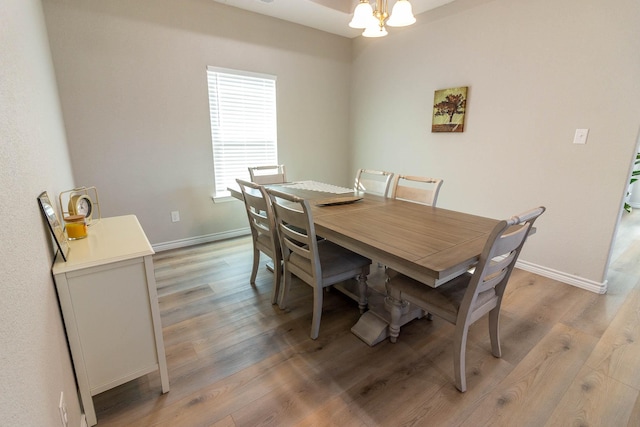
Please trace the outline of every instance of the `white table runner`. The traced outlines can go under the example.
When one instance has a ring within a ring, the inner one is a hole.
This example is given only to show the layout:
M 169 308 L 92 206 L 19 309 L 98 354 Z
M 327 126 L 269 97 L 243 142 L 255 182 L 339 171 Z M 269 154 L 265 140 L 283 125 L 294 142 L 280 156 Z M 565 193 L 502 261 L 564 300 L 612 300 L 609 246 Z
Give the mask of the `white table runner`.
M 355 191 L 349 188 L 337 186 L 320 182 L 312 181 L 299 181 L 301 182 L 288 183 L 282 184 L 282 187 L 292 188 L 297 189 L 314 191 L 323 192 L 335 194 L 341 194 L 352 193 Z

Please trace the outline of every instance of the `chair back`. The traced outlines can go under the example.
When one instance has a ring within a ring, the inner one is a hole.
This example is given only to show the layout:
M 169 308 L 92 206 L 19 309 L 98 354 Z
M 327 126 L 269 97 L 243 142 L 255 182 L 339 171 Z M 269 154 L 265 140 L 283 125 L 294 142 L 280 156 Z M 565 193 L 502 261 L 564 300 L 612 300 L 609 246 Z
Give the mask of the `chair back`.
M 258 248 L 269 255 L 273 258 L 280 249 L 279 242 L 273 209 L 271 202 L 263 186 L 240 179 L 236 179 L 242 193 L 253 239 Z
M 251 181 L 258 184 L 273 184 L 282 183 L 286 182 L 286 174 L 284 165 L 270 165 L 268 166 L 258 166 L 248 167 L 249 172 Z
M 321 288 L 322 271 L 318 252 L 318 245 L 310 205 L 308 201 L 299 197 L 273 189 L 266 189 L 272 203 L 284 262 L 286 270 L 308 283 L 314 283 Z
M 443 183 L 443 179 L 439 179 L 424 177 L 398 175 L 394 182 L 391 198 L 432 206 L 436 206 L 438 196 L 441 187 Z
M 366 169 L 359 169 L 357 172 L 354 183 L 354 190 L 386 197 L 394 174 L 391 172 L 381 171 Z
M 485 245 L 470 281 L 458 314 L 458 319 L 466 317 L 472 322 L 484 314 L 487 310 L 482 307 L 483 302 L 489 302 L 496 299 L 498 307 L 510 276 L 521 251 L 535 221 L 547 209 L 541 206 L 499 222 L 494 228 Z M 477 298 L 484 293 L 487 298 Z M 491 304 L 496 305 L 495 301 Z

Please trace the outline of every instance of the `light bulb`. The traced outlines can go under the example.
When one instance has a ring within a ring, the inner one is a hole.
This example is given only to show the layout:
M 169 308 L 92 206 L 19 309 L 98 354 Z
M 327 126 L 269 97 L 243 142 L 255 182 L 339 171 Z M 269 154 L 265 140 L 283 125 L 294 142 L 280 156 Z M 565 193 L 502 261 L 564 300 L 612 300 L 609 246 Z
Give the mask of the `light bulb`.
M 376 21 L 375 25 L 369 26 L 366 28 L 362 34 L 364 37 L 368 37 L 372 38 L 377 37 L 383 37 L 387 35 L 388 33 L 385 27 L 384 26 L 380 26 L 377 20 Z
M 395 27 L 401 27 L 410 25 L 416 22 L 416 18 L 414 16 L 412 12 L 412 8 L 411 3 L 407 0 L 397 0 L 393 7 L 391 15 L 387 22 L 387 25 Z
M 363 29 L 368 26 L 370 21 L 373 16 L 373 10 L 371 6 L 367 0 L 361 0 L 359 4 L 355 8 L 352 20 L 348 25 L 353 28 Z

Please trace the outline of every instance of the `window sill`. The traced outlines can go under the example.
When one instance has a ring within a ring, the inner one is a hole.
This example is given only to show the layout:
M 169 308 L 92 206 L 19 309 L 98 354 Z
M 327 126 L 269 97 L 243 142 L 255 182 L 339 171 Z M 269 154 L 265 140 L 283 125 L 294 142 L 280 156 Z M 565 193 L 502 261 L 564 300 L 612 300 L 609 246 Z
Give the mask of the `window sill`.
M 237 201 L 239 200 L 230 195 L 222 195 L 220 196 L 212 195 L 211 198 L 214 203 L 225 203 L 233 201 Z

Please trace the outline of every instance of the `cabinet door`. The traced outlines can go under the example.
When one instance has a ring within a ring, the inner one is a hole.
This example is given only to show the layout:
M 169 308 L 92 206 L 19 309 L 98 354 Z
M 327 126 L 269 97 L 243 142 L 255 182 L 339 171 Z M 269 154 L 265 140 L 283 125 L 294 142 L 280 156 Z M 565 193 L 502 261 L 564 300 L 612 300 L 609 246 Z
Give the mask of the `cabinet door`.
M 153 325 L 143 258 L 82 270 L 67 274 L 67 281 L 90 389 L 94 395 L 157 369 L 158 365 Z

